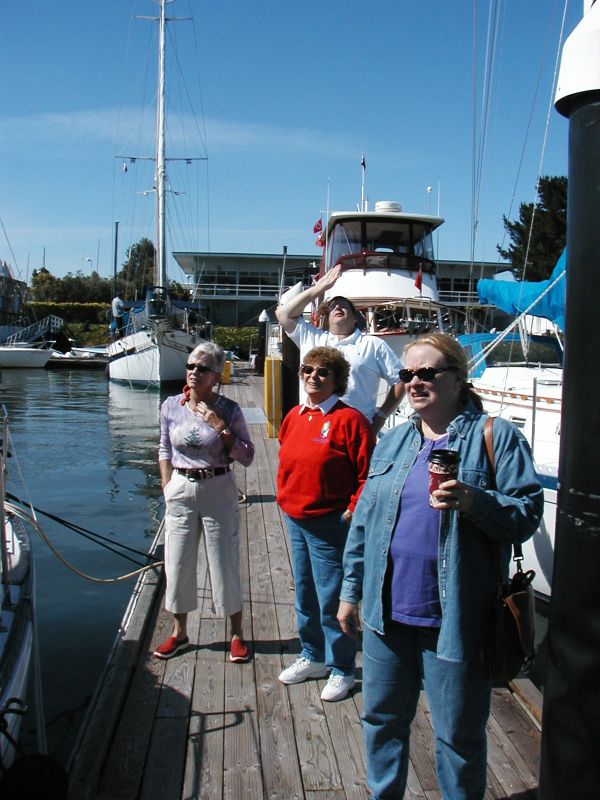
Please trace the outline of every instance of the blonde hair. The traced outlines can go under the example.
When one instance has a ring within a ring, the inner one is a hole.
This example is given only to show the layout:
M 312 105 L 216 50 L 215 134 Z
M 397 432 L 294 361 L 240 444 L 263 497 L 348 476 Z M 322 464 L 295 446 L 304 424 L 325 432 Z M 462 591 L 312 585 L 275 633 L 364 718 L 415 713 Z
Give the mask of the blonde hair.
M 479 411 L 483 411 L 483 405 L 480 397 L 473 389 L 468 379 L 468 363 L 466 353 L 458 341 L 448 334 L 437 332 L 429 332 L 418 337 L 407 344 L 403 352 L 406 353 L 415 346 L 422 345 L 430 345 L 445 357 L 446 365 L 455 371 L 461 382 L 460 398 L 465 406 L 470 399 Z

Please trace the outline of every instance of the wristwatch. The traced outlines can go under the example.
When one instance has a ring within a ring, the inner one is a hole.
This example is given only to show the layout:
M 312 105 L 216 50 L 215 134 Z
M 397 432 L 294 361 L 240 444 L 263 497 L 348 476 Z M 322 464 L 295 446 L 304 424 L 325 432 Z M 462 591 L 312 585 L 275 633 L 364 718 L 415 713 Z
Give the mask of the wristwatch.
M 375 414 L 376 417 L 379 417 L 385 420 L 386 420 L 388 415 L 380 409 L 378 409 Z

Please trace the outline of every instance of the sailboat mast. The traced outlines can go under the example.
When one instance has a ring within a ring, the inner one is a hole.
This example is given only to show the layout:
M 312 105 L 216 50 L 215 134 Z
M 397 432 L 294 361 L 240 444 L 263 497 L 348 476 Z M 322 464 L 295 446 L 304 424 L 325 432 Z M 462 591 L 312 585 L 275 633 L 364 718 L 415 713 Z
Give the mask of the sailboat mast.
M 157 195 L 157 240 L 155 270 L 155 284 L 163 287 L 167 287 L 166 260 L 166 241 L 165 237 L 166 225 L 166 203 L 165 199 L 166 191 L 165 140 L 165 50 L 166 28 L 166 0 L 160 0 L 159 33 L 157 119 L 156 189 Z

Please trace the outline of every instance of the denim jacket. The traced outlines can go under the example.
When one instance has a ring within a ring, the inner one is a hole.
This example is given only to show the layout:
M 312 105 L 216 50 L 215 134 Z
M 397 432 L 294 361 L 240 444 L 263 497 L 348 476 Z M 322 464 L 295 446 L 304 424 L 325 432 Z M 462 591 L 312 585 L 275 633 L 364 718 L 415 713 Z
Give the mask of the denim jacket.
M 494 419 L 493 432 L 496 476 L 494 482 L 485 447 L 483 432 L 486 416 L 471 403 L 448 425 L 448 448 L 460 452 L 459 480 L 475 488 L 474 504 L 469 512 L 441 511 L 438 547 L 438 580 L 442 619 L 437 651 L 438 657 L 452 661 L 464 661 L 474 656 L 480 648 L 494 597 L 493 541 L 500 543 L 502 574 L 508 574 L 512 543 L 522 543 L 533 535 L 541 519 L 543 508 L 543 491 L 537 479 L 528 443 L 517 428 L 503 419 Z M 397 519 L 402 488 L 421 448 L 420 418 L 415 413 L 409 421 L 386 434 L 377 445 L 372 457 L 368 477 L 354 514 L 344 554 L 344 576 L 340 599 L 355 604 L 362 600 L 363 623 L 380 634 L 384 633 L 383 592 L 391 540 Z

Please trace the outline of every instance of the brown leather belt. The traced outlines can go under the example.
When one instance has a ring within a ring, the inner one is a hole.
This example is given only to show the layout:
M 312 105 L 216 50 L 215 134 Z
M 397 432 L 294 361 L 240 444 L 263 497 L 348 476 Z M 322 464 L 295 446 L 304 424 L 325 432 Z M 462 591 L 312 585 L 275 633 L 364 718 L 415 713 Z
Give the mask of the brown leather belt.
M 231 470 L 231 465 L 221 467 L 191 469 L 181 468 L 175 468 L 176 472 L 186 477 L 190 481 L 195 481 L 209 479 L 216 476 L 225 474 Z

